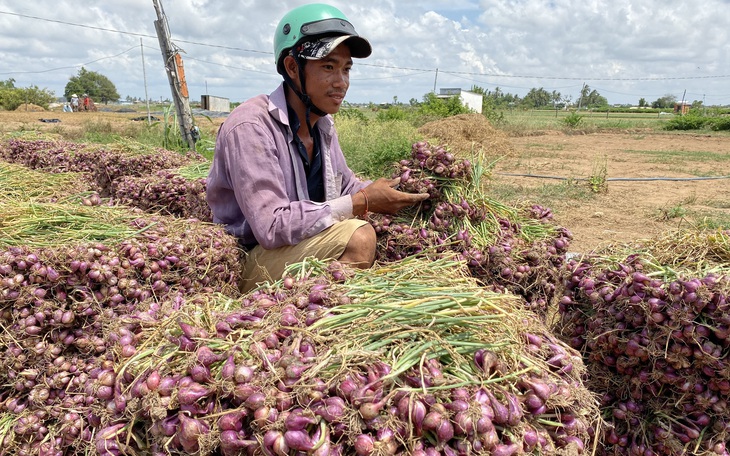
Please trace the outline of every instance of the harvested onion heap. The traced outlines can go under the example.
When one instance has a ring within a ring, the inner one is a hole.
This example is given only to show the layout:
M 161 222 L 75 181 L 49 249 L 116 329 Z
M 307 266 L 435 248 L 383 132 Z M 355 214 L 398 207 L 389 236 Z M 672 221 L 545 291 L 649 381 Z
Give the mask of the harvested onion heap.
M 566 229 L 551 224 L 552 214 L 550 210 L 536 205 L 523 210 L 508 207 L 487 197 L 482 190 L 484 169 L 478 164 L 456 159 L 444 146 L 433 146 L 426 142 L 413 143 L 410 159 L 399 162 L 395 177 L 400 177 L 400 190 L 415 193 L 428 193 L 430 198 L 414 211 L 407 211 L 393 217 L 373 215 L 370 220 L 379 235 L 378 255 L 381 261 L 397 261 L 408 256 L 418 254 L 434 257 L 456 253 L 468 264 L 472 275 L 496 291 L 506 290 L 524 297 L 526 305 L 540 315 L 546 315 L 548 303 L 555 297 L 555 284 L 560 282 L 560 272 L 571 237 Z
M 611 425 L 603 438 L 600 454 L 623 455 L 673 455 L 684 454 L 727 455 L 730 436 L 730 361 L 728 357 L 730 343 L 730 231 L 688 231 L 672 233 L 648 243 L 630 248 L 631 254 L 612 252 L 606 256 L 596 255 L 570 260 L 566 268 L 566 292 L 560 303 L 559 331 L 572 346 L 583 351 L 590 379 L 587 383 L 591 390 L 602 395 L 603 418 Z
M 7 139 L 0 146 L 0 158 L 10 163 L 20 164 L 32 169 L 53 173 L 78 172 L 88 173 L 95 186 L 94 190 L 105 196 L 110 196 L 112 183 L 123 176 L 145 176 L 157 170 L 173 169 L 196 162 L 202 162 L 203 158 L 195 154 L 184 156 L 175 152 L 159 148 L 154 149 L 136 143 L 128 142 L 111 145 L 86 145 L 54 139 L 21 136 Z
M 80 204 L 44 203 L 7 198 L 0 200 L 0 308 L 0 441 L 4 454 L 84 454 L 83 444 L 92 440 L 95 431 L 88 409 L 97 397 L 84 394 L 93 373 L 112 358 L 112 341 L 106 337 L 104 326 L 145 305 L 164 299 L 202 292 L 235 292 L 238 251 L 235 241 L 218 226 L 142 214 L 123 207 L 89 206 Z
M 206 199 L 206 177 L 210 163 L 200 163 L 173 170 L 158 170 L 144 176 L 123 176 L 112 183 L 111 193 L 118 203 L 136 207 L 147 211 L 158 212 L 184 218 L 194 218 L 204 221 L 212 221 L 212 215 Z
M 88 382 L 84 390 L 91 404 L 78 407 L 96 430 L 92 443 L 97 454 L 262 454 L 371 455 L 401 454 L 424 455 L 449 454 L 580 454 L 591 443 L 596 415 L 595 400 L 580 382 L 583 369 L 578 353 L 556 340 L 532 314 L 519 310 L 518 297 L 490 292 L 464 276 L 463 264 L 451 260 L 426 261 L 413 259 L 370 271 L 348 271 L 333 262 L 327 274 L 322 263 L 305 263 L 267 290 L 258 290 L 240 300 L 213 293 L 152 302 L 105 324 L 104 337 L 113 343 L 111 355 L 88 370 Z M 45 425 L 57 418 L 41 416 Z M 90 444 L 86 438 L 75 441 L 76 445 Z M 55 436 L 60 445 L 68 436 Z

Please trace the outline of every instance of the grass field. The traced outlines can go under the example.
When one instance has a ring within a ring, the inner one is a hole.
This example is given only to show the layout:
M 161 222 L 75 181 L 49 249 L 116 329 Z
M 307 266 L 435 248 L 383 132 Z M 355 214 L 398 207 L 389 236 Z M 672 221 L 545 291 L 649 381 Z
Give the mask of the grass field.
M 674 114 L 662 115 L 655 113 L 600 112 L 582 111 L 577 115 L 582 117 L 574 129 L 579 130 L 596 131 L 604 129 L 619 129 L 623 130 L 646 129 L 661 129 Z M 531 110 L 527 111 L 513 110 L 502 111 L 505 123 L 504 128 L 510 132 L 531 131 L 543 129 L 554 130 L 561 130 L 569 127 L 566 123 L 566 119 L 572 114 L 568 111 L 558 110 L 554 111 L 542 110 Z

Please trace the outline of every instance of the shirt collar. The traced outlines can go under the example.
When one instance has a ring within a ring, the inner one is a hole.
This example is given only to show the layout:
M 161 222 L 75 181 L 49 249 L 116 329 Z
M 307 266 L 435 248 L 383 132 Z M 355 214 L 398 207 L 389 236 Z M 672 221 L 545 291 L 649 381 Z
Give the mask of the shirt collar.
M 283 81 L 269 96 L 269 111 L 271 115 L 283 124 L 291 127 L 291 125 L 288 113 L 285 88 L 285 84 Z M 330 114 L 319 119 L 316 124 L 322 134 L 327 138 L 331 137 L 334 132 L 334 121 Z

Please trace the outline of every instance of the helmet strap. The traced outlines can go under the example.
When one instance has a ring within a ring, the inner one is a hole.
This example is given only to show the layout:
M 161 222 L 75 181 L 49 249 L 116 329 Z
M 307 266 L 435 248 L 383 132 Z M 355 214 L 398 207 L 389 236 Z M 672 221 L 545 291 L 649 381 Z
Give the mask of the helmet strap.
M 327 113 L 317 107 L 306 93 L 306 84 L 304 68 L 304 63 L 300 57 L 292 51 L 292 55 L 295 59 L 297 63 L 299 72 L 299 80 L 301 88 L 301 91 L 298 89 L 289 75 L 288 72 L 284 71 L 284 79 L 286 83 L 303 103 L 306 109 L 306 123 L 311 135 L 312 131 L 312 128 L 310 120 L 310 112 L 318 116 L 323 117 L 327 115 Z

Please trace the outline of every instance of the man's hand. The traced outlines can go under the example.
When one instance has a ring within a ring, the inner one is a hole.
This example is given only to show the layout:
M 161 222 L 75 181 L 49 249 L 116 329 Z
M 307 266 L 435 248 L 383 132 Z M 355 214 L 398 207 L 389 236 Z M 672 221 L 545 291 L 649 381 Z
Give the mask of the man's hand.
M 402 209 L 416 204 L 427 199 L 430 196 L 426 193 L 415 194 L 402 192 L 394 188 L 401 182 L 399 178 L 390 179 L 380 178 L 375 181 L 364 189 L 365 196 L 361 191 L 352 196 L 353 202 L 353 212 L 356 214 L 363 214 L 367 211 L 386 214 L 394 214 Z

